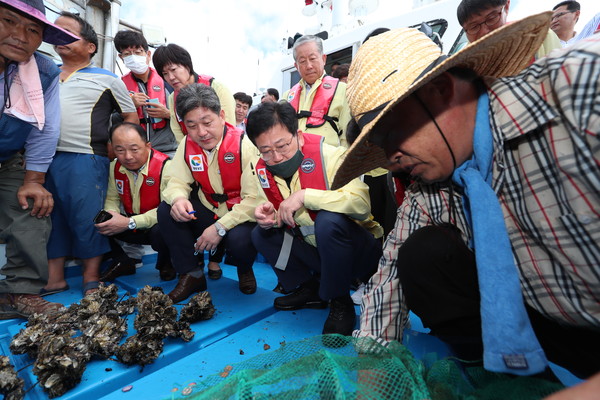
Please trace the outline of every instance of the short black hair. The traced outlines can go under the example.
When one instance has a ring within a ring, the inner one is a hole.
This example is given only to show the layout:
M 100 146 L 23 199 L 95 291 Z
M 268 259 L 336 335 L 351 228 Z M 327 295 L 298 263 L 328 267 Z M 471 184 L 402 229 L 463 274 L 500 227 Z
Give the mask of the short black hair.
M 462 26 L 473 14 L 482 12 L 491 8 L 503 6 L 507 4 L 508 0 L 462 0 L 457 9 L 457 18 L 460 25 Z
M 332 77 L 339 79 L 343 78 L 348 76 L 349 72 L 350 64 L 344 63 L 346 64 L 340 64 L 332 74 Z
M 563 1 L 559 3 L 552 9 L 553 11 L 560 7 L 565 5 L 567 6 L 567 10 L 571 12 L 580 11 L 580 5 L 581 4 L 576 1 L 572 0 L 566 0 L 568 1 Z
M 267 94 L 274 96 L 277 102 L 279 99 L 279 93 L 277 89 L 273 88 L 268 88 L 267 90 Z
M 238 92 L 233 95 L 234 99 L 239 101 L 242 103 L 247 104 L 250 108 L 252 105 L 253 101 L 252 97 L 247 94 L 243 92 Z
M 117 51 L 120 53 L 124 50 L 130 47 L 136 48 L 140 47 L 147 51 L 150 49 L 144 35 L 136 31 L 128 30 L 121 30 L 115 35 L 114 40 L 114 45 Z
M 182 47 L 176 44 L 171 43 L 171 44 L 159 46 L 155 51 L 153 55 L 153 64 L 161 76 L 163 75 L 163 70 L 167 65 L 174 64 L 182 65 L 187 68 L 190 74 L 195 74 L 190 53 Z
M 59 15 L 59 17 L 65 17 L 70 18 L 78 22 L 80 26 L 80 32 L 78 36 L 82 39 L 90 43 L 94 44 L 95 48 L 94 52 L 90 55 L 90 59 L 97 53 L 98 49 L 98 37 L 92 25 L 78 15 L 67 11 L 62 11 Z
M 293 136 L 297 136 L 298 122 L 295 109 L 287 102 L 266 102 L 259 105 L 249 114 L 246 126 L 246 133 L 251 141 L 256 145 L 256 138 L 265 132 L 278 125 L 284 126 Z
M 122 128 L 127 128 L 135 130 L 140 136 L 144 143 L 148 143 L 148 140 L 146 130 L 143 128 L 138 124 L 133 123 L 129 122 L 123 122 L 112 126 L 109 133 L 111 142 L 112 142 L 113 137 L 116 130 Z

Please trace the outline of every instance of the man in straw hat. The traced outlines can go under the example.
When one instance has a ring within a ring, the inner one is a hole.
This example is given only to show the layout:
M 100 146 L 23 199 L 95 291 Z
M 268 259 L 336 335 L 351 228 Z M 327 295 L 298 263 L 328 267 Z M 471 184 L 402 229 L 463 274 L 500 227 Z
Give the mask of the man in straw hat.
M 362 129 L 335 177 L 333 190 L 355 177 L 378 166 L 409 173 L 416 182 L 408 188 L 393 231 L 387 238 L 379 268 L 367 286 L 363 300 L 359 336 L 371 336 L 386 340 L 401 340 L 409 309 L 416 313 L 433 334 L 447 342 L 460 359 L 482 359 L 488 370 L 523 375 L 545 372 L 547 359 L 565 367 L 581 378 L 598 372 L 600 348 L 600 143 L 597 137 L 600 127 L 598 82 L 600 78 L 600 38 L 596 37 L 542 59 L 518 75 L 542 41 L 550 21 L 550 13 L 543 13 L 502 27 L 446 59 L 435 44 L 414 29 L 397 29 L 370 39 L 360 49 L 350 71 L 348 95 L 352 113 Z
M 0 272 L 7 277 L 0 281 L 0 319 L 25 318 L 34 313 L 48 313 L 57 311 L 62 305 L 45 301 L 38 294 L 48 279 L 46 245 L 50 229 L 49 215 L 53 207 L 52 195 L 44 188 L 45 175 L 54 154 L 59 133 L 60 115 L 58 92 L 58 78 L 60 71 L 51 60 L 35 52 L 43 40 L 51 44 L 67 44 L 79 39 L 46 20 L 43 0 L 0 0 L 0 92 L 3 102 L 0 118 L 0 223 L 1 238 L 6 242 L 7 263 Z

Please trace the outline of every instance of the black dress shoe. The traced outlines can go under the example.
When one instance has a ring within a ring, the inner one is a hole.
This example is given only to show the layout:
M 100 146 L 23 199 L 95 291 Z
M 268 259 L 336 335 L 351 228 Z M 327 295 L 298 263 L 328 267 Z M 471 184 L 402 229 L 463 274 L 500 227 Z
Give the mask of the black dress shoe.
M 118 277 L 128 275 L 132 275 L 136 273 L 136 268 L 134 264 L 129 259 L 125 261 L 120 261 L 113 264 L 100 276 L 100 281 L 114 281 Z
M 176 304 L 188 298 L 192 294 L 198 292 L 205 291 L 207 287 L 206 279 L 204 275 L 199 278 L 196 278 L 188 274 L 180 275 L 179 280 L 176 286 L 168 295 L 175 304 Z
M 217 280 L 221 278 L 222 276 L 222 269 L 214 270 L 208 269 L 208 277 L 213 280 Z
M 238 273 L 239 289 L 243 294 L 252 294 L 256 292 L 257 286 L 256 280 L 252 268 L 246 272 L 242 273 L 241 274 L 238 268 L 237 275 Z
M 312 308 L 321 309 L 327 307 L 327 302 L 322 300 L 318 295 L 319 283 L 314 279 L 303 284 L 292 293 L 286 296 L 276 298 L 274 301 L 274 308 L 281 310 L 294 310 L 306 308 Z
M 159 273 L 160 279 L 164 281 L 170 281 L 175 279 L 177 275 L 176 271 L 175 270 L 170 262 L 162 264 L 157 263 L 155 268 L 159 271 Z
M 338 334 L 347 336 L 351 335 L 355 327 L 356 321 L 356 315 L 354 305 L 351 297 L 349 295 L 340 297 L 331 300 L 330 305 L 330 311 L 327 319 L 325 322 L 323 330 L 323 334 Z

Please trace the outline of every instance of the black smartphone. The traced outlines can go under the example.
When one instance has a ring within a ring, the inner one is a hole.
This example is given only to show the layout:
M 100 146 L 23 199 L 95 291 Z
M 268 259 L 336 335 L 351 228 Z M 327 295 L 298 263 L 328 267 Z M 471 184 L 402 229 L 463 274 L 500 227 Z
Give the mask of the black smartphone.
M 112 214 L 104 210 L 100 210 L 96 216 L 94 218 L 93 222 L 96 224 L 98 224 L 106 221 L 112 218 Z

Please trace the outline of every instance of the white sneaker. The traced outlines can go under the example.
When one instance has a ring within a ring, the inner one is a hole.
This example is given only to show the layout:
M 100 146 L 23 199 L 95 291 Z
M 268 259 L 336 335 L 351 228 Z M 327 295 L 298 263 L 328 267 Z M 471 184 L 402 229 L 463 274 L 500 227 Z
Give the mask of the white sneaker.
M 364 293 L 365 288 L 365 284 L 363 283 L 361 283 L 359 287 L 357 289 L 351 296 L 352 299 L 355 305 L 360 305 L 362 300 L 362 297 Z

